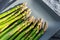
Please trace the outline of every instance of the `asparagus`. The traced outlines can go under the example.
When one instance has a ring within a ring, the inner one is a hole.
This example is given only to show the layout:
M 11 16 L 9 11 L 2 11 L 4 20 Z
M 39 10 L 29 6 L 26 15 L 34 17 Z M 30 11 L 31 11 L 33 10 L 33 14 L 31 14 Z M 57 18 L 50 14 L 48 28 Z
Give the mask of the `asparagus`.
M 27 36 L 27 38 L 24 39 L 24 40 L 29 40 L 29 37 L 31 37 L 31 35 L 33 35 L 36 32 L 36 29 L 37 27 L 36 27 L 31 31 L 31 33 Z M 23 38 L 22 38 L 23 39 Z
M 27 8 L 26 12 L 25 10 L 23 14 L 18 16 L 14 19 L 3 25 L 0 25 L 0 32 L 1 32 L 5 29 L 12 23 L 17 20 L 21 18 L 30 12 L 30 9 Z
M 19 12 L 16 13 L 10 17 L 9 17 L 5 20 L 6 19 L 2 20 L 2 23 L 1 21 L 0 25 L 4 25 L 3 24 L 8 22 L 8 21 L 12 20 L 21 14 L 21 12 L 22 12 L 28 7 L 24 6 L 20 8 Z M 13 13 L 12 12 L 12 14 L 13 14 Z
M 25 3 L 20 4 L 22 5 L 18 5 L 14 7 L 7 11 L 0 14 L 0 19 L 11 13 L 16 10 L 25 5 L 27 4 Z
M 1 33 L 0 32 L 0 37 L 1 37 L 8 32 L 10 31 L 8 30 L 10 30 L 16 26 L 23 21 L 30 16 L 30 13 L 28 14 L 22 18 L 18 20 L 16 21 L 18 22 L 16 22 L 7 29 Z
M 0 40 L 7 40 L 16 32 L 28 23 L 29 21 L 28 20 L 30 19 L 27 19 L 27 20 L 18 25 L 10 31 L 3 36 Z M 31 17 L 31 21 L 33 18 L 34 17 Z M 7 38 L 6 39 L 6 37 L 7 37 Z
M 1 23 L 13 15 L 18 11 L 16 11 L 6 17 L 2 19 L 0 19 L 0 23 Z
M 30 18 L 28 23 L 16 32 L 9 40 L 13 40 L 18 34 L 26 28 L 32 23 L 32 19 Z
M 35 40 L 39 40 L 40 37 L 44 34 L 44 30 L 41 29 L 41 30 L 38 35 L 33 39 Z
M 35 40 L 39 40 L 40 37 L 44 34 L 47 29 L 47 23 L 45 21 L 44 27 L 45 28 L 41 29 L 37 36 L 33 39 Z
M 27 33 L 21 40 L 25 40 L 31 32 L 31 31 Z
M 32 31 L 31 34 L 24 40 L 33 40 L 34 36 L 31 35 L 33 35 L 37 33 L 37 31 L 38 33 L 41 28 L 42 24 L 42 19 L 39 19 L 41 20 L 37 19 L 40 20 L 38 22 L 36 26 Z M 31 39 L 31 37 L 32 37 L 32 38 Z
M 19 40 L 28 32 L 34 28 L 37 22 L 37 20 L 35 20 L 31 26 L 23 32 L 17 36 L 14 40 Z

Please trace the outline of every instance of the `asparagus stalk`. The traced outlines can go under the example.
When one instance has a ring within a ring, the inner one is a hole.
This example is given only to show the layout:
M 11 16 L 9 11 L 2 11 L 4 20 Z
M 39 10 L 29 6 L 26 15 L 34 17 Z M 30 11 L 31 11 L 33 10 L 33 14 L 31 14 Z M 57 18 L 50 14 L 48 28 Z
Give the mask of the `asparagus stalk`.
M 38 27 L 35 27 L 25 40 L 29 40 L 30 37 L 36 32 L 37 28 Z M 39 22 L 39 21 L 38 20 L 38 22 Z
M 0 25 L 4 25 L 3 24 L 8 22 L 8 21 L 12 20 L 21 14 L 21 13 L 28 7 L 24 6 L 20 8 L 19 12 L 16 13 L 10 17 L 9 17 L 5 20 L 6 19 L 2 20 L 2 22 L 0 24 Z M 13 14 L 13 13 L 12 12 L 12 14 Z
M 16 32 L 28 23 L 29 21 L 28 20 L 30 19 L 27 19 L 27 20 L 18 25 L 7 33 L 3 36 L 0 40 L 7 40 Z M 33 19 L 33 17 L 30 18 Z M 7 37 L 7 38 L 6 39 L 6 37 Z
M 40 37 L 44 34 L 44 30 L 41 29 L 41 30 L 38 35 L 33 39 L 35 40 L 39 40 Z
M 40 30 L 40 31 L 34 39 L 35 40 L 39 40 L 40 37 L 44 34 L 47 29 L 47 23 L 45 21 L 44 28 Z
M 29 35 L 31 32 L 31 31 L 27 33 L 21 40 L 25 40 Z
M 0 38 L 5 34 L 8 32 L 10 31 L 8 30 L 10 30 L 16 26 L 23 21 L 30 16 L 30 13 L 28 14 L 22 18 L 18 20 L 12 25 L 7 29 L 1 33 L 0 34 Z
M 21 5 L 18 5 L 14 7 L 7 11 L 0 14 L 0 19 L 4 17 L 9 14 L 18 9 L 22 6 L 26 5 L 26 3 L 22 3 Z
M 30 21 L 28 23 L 16 32 L 9 40 L 13 40 L 18 34 L 26 28 L 32 23 L 32 19 L 27 20 Z
M 35 30 L 34 28 L 29 36 L 28 36 L 26 40 L 29 40 L 27 39 L 32 40 L 33 40 L 33 39 L 37 33 L 38 33 L 41 28 L 42 24 L 42 19 L 40 19 L 37 24 L 35 28 Z
M 0 25 L 0 32 L 1 32 L 5 29 L 12 23 L 17 20 L 21 18 L 30 12 L 30 9 L 27 8 L 26 12 L 25 10 L 23 14 L 18 16 L 14 19 L 3 25 Z
M 29 39 L 36 31 L 37 26 L 36 28 L 35 26 L 34 30 L 33 28 L 31 32 L 27 37 L 28 38 L 23 39 L 25 40 L 29 40 Z M 37 21 L 37 23 L 38 23 L 38 22 Z
M 14 40 L 19 40 L 27 33 L 34 28 L 37 22 L 37 20 L 35 20 L 31 26 L 23 32 L 17 36 Z
M 2 19 L 0 19 L 0 23 L 1 23 L 13 15 L 18 11 L 16 11 L 6 17 Z

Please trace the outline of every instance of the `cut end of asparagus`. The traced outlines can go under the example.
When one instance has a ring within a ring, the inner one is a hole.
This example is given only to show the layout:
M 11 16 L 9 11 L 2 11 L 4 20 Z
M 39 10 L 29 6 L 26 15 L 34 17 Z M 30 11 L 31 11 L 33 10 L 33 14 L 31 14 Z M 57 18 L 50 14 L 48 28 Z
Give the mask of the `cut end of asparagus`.
M 43 19 L 39 19 L 39 24 L 38 22 L 39 28 L 40 29 L 41 29 L 43 24 Z
M 20 7 L 25 6 L 28 4 L 25 2 L 21 4 Z
M 28 7 L 23 13 L 27 14 L 31 12 L 31 11 Z
M 38 18 L 39 22 L 38 20 L 39 26 L 43 21 L 43 19 L 42 18 Z
M 26 18 L 29 18 L 30 15 L 31 13 L 29 13 L 21 19 L 24 19 L 25 20 Z M 24 19 L 25 18 L 25 19 Z
M 44 25 L 44 33 L 46 31 L 48 27 L 47 22 L 45 22 Z
M 30 16 L 28 21 L 31 22 L 34 20 L 34 16 Z
M 23 6 L 22 8 L 21 6 L 21 11 L 23 11 L 28 8 L 27 6 Z
M 44 19 L 40 18 L 40 22 L 43 22 L 43 20 Z
M 37 23 L 36 24 L 39 22 L 37 21 L 39 20 L 35 19 L 34 18 L 33 23 Z
M 27 14 L 26 17 L 29 17 L 31 13 L 31 12 Z
M 24 2 L 23 5 L 27 5 L 27 2 Z
M 42 21 L 39 25 L 39 29 L 41 29 L 43 25 L 43 23 Z
M 31 12 L 31 8 L 30 10 L 28 7 L 26 12 L 29 13 Z
M 29 18 L 31 13 L 28 13 L 27 15 L 22 18 L 22 19 L 26 20 L 28 18 Z M 24 18 L 25 18 L 26 19 L 24 19 Z
M 34 17 L 33 24 L 36 20 Z

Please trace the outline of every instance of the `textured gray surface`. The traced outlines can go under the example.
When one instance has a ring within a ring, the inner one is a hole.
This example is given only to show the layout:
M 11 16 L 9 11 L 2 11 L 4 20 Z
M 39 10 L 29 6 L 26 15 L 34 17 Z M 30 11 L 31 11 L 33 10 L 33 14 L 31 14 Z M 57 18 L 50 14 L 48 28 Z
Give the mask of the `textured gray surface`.
M 29 4 L 27 5 L 30 9 L 31 7 L 32 13 L 31 15 L 33 15 L 37 18 L 40 17 L 38 18 L 42 18 L 48 22 L 48 29 L 44 35 L 39 39 L 42 40 L 47 40 L 60 29 L 60 17 L 57 15 L 47 7 L 46 6 L 43 2 L 42 4 L 42 1 L 38 0 L 17 0 L 17 1 L 10 5 L 6 10 L 18 4 L 23 2 L 27 2 Z M 5 10 L 4 9 L 4 11 L 5 11 Z
M 60 30 L 56 32 L 49 40 L 60 40 Z
M 60 16 L 60 0 L 43 0 L 43 2 L 45 2 L 56 14 Z
M 17 0 L 0 0 L 0 12 L 6 8 L 11 4 L 15 2 Z

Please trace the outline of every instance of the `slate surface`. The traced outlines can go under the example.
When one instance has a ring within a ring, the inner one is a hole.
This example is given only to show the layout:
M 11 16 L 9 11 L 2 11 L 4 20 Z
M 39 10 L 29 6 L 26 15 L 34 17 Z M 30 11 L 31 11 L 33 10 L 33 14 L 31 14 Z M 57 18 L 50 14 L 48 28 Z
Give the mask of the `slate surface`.
M 60 30 L 56 32 L 49 40 L 60 40 Z
M 0 13 L 2 11 L 10 5 L 16 1 L 17 0 L 0 0 Z
M 18 0 L 12 4 L 7 8 L 3 11 L 3 12 L 16 5 L 23 2 L 27 2 L 28 5 L 27 5 L 30 9 L 31 7 L 32 13 L 31 15 L 33 15 L 37 18 L 42 18 L 46 21 L 48 22 L 48 28 L 46 32 L 40 39 L 41 40 L 47 40 L 57 32 L 60 28 L 60 17 L 57 15 L 48 7 L 40 0 Z
M 43 0 L 43 2 L 47 4 L 56 14 L 60 16 L 60 0 Z

